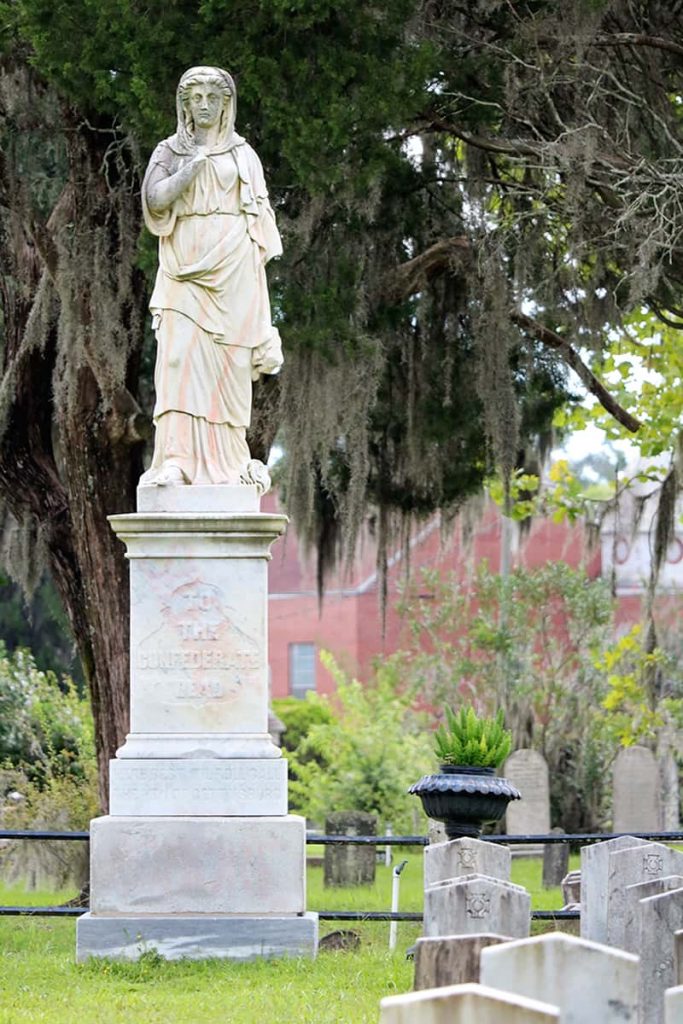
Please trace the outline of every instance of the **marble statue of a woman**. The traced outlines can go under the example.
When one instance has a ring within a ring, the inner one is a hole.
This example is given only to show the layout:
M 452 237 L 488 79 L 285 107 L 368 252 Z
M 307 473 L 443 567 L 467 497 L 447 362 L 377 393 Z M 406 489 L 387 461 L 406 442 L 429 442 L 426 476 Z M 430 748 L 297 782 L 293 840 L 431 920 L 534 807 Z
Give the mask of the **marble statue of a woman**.
M 177 131 L 154 149 L 143 183 L 142 195 L 145 224 L 159 239 L 159 268 L 150 304 L 158 346 L 155 374 L 155 443 L 152 465 L 140 482 L 149 485 L 259 483 L 261 464 L 251 459 L 245 436 L 251 415 L 252 382 L 261 373 L 277 373 L 283 361 L 279 333 L 272 323 L 264 264 L 283 252 L 259 158 L 247 142 L 235 132 L 236 93 L 232 78 L 222 68 L 199 66 L 184 72 L 177 89 Z

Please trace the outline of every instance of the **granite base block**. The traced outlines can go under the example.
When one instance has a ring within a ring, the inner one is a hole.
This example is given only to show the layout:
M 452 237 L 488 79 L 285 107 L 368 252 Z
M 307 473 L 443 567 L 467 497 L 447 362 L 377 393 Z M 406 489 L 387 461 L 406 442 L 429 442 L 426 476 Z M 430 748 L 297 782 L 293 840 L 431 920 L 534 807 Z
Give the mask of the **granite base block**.
M 283 816 L 287 814 L 287 762 L 283 759 L 142 759 L 110 760 L 110 815 L 117 816 Z
M 318 914 L 309 912 L 298 916 L 211 916 L 151 915 L 102 917 L 87 913 L 77 921 L 77 961 L 82 962 L 91 957 L 124 960 L 136 960 L 152 949 L 168 960 L 191 959 L 228 959 L 245 961 L 262 958 L 315 957 L 318 944 Z
M 219 915 L 296 915 L 305 912 L 305 819 L 290 815 L 282 817 L 183 817 L 109 816 L 92 819 L 90 831 L 91 885 L 90 910 L 96 915 Z

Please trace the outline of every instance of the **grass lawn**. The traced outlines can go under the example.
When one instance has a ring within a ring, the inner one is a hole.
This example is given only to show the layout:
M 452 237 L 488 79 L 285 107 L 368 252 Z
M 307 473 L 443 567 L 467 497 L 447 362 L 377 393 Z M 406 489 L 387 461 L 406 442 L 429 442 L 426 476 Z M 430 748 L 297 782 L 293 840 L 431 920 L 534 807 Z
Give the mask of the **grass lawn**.
M 0 922 L 0 1024 L 209 1024 L 360 1024 L 377 1021 L 379 1000 L 385 995 L 411 990 L 413 965 L 405 959 L 405 951 L 421 933 L 419 925 L 399 924 L 397 952 L 388 952 L 389 923 L 321 922 L 320 936 L 338 928 L 351 928 L 362 934 L 361 948 L 353 952 L 321 952 L 316 961 L 293 960 L 239 964 L 217 961 L 168 963 L 150 953 L 135 965 L 96 961 L 81 966 L 74 963 L 75 921 L 1 917 Z M 321 868 L 308 869 L 308 905 L 312 910 L 390 909 L 391 869 L 378 865 L 375 886 L 356 889 L 323 889 Z M 530 888 L 535 909 L 552 909 L 561 906 L 559 891 L 540 889 L 540 860 L 514 860 L 512 879 Z M 409 861 L 401 876 L 401 909 L 420 911 L 422 903 L 422 853 L 395 851 L 395 857 Z M 73 893 L 29 893 L 0 886 L 0 904 L 51 905 L 70 897 Z

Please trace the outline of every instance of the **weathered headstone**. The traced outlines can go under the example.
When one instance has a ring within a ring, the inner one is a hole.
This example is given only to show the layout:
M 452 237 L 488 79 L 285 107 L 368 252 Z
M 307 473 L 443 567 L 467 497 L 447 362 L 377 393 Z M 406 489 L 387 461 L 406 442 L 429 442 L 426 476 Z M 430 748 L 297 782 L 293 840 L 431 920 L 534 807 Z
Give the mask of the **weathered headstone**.
M 674 939 L 674 956 L 676 985 L 683 986 L 683 930 L 676 932 Z
M 508 882 L 473 874 L 448 881 L 436 883 L 425 890 L 424 903 L 424 936 L 465 935 L 487 933 L 523 937 L 529 935 L 530 919 L 530 897 L 526 889 Z
M 556 1006 L 498 991 L 474 983 L 415 992 L 384 998 L 380 1004 L 380 1024 L 558 1024 L 560 1017 Z
M 447 841 L 447 837 L 444 823 L 429 818 L 428 838 L 430 844 L 435 844 Z
M 582 847 L 581 852 L 581 937 L 597 942 L 605 943 L 607 939 L 607 900 L 609 861 L 610 853 L 638 846 L 646 845 L 645 841 L 629 836 L 619 836 L 612 840 Z
M 506 815 L 506 831 L 508 835 L 547 834 L 550 830 L 549 776 L 547 763 L 541 754 L 531 749 L 521 749 L 514 752 L 506 761 L 504 772 L 506 778 L 520 790 L 522 799 L 509 804 Z M 540 856 L 544 850 L 541 846 L 534 844 L 513 847 L 513 855 L 529 855 Z
M 683 928 L 683 889 L 677 889 L 641 900 L 638 907 L 639 931 L 639 953 L 641 962 L 640 985 L 641 1024 L 664 1024 L 664 990 L 676 984 L 675 952 L 676 933 Z
M 458 935 L 439 937 L 423 937 L 418 939 L 415 948 L 415 960 L 414 991 L 457 984 L 474 983 L 479 981 L 481 951 L 488 946 L 509 941 L 509 937 L 505 937 L 488 933 L 468 936 Z
M 469 874 L 477 874 L 509 881 L 510 876 L 511 856 L 509 849 L 501 844 L 490 843 L 468 837 L 459 839 L 437 844 L 431 844 L 424 850 L 424 883 L 426 887 L 438 882 Z
M 326 846 L 324 856 L 324 886 L 329 887 L 370 885 L 375 881 L 376 858 L 376 849 L 375 845 L 336 844 Z M 327 835 L 361 836 L 377 834 L 377 819 L 375 815 L 366 812 L 350 811 L 334 812 L 327 816 L 325 826 Z
M 636 745 L 620 750 L 614 762 L 613 777 L 613 832 L 641 832 L 656 831 L 660 828 L 661 816 L 660 798 L 661 794 L 661 784 L 659 770 L 655 756 L 650 750 L 642 746 Z
M 565 906 L 577 904 L 581 902 L 581 870 L 575 870 L 567 873 L 561 882 L 563 903 Z
M 569 859 L 569 843 L 550 843 L 545 845 L 543 853 L 543 862 L 542 883 L 544 888 L 552 888 L 560 886 L 568 871 Z M 551 830 L 555 834 L 564 834 L 564 829 L 556 827 Z
M 670 875 L 683 874 L 683 853 L 657 843 L 650 843 L 643 845 L 610 853 L 609 859 L 606 903 L 607 917 L 607 943 L 622 945 L 625 918 L 626 896 L 625 891 L 628 886 L 663 878 Z
M 638 957 L 609 947 L 557 932 L 484 949 L 481 954 L 481 984 L 533 998 L 553 1002 L 560 1010 L 562 1024 L 636 1024 L 638 1009 Z
M 639 905 L 641 900 L 683 887 L 683 875 L 674 875 L 626 886 L 624 890 L 624 899 L 610 916 L 608 922 L 608 944 L 636 954 L 640 953 L 640 928 Z
M 678 763 L 672 751 L 669 750 L 658 758 L 661 786 L 661 813 L 660 826 L 663 831 L 675 831 L 679 829 L 680 823 L 680 792 Z
M 665 993 L 665 1015 L 664 1013 L 665 1024 L 683 1024 L 683 986 L 677 984 L 677 986 L 667 989 Z

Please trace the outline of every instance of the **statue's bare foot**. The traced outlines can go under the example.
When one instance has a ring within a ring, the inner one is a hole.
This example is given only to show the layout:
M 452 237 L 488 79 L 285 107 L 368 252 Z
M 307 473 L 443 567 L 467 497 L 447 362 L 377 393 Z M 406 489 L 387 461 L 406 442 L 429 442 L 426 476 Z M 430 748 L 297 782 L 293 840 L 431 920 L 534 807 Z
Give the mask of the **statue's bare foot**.
M 154 483 L 158 486 L 170 486 L 187 485 L 188 482 L 180 467 L 174 464 L 169 464 L 161 468 L 155 476 Z

